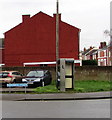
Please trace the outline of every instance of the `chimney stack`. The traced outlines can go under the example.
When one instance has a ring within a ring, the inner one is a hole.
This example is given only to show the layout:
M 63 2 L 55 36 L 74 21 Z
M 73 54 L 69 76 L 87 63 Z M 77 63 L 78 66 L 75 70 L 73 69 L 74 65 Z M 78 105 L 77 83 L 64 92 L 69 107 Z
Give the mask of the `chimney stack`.
M 99 48 L 101 49 L 106 46 L 106 42 L 100 42 L 100 47 Z
M 92 48 L 94 47 L 90 46 L 90 50 L 94 49 Z
M 106 46 L 106 42 L 103 43 L 104 47 Z
M 86 48 L 84 46 L 84 51 L 86 51 Z
M 22 15 L 22 21 L 23 23 L 28 20 L 30 19 L 30 15 Z

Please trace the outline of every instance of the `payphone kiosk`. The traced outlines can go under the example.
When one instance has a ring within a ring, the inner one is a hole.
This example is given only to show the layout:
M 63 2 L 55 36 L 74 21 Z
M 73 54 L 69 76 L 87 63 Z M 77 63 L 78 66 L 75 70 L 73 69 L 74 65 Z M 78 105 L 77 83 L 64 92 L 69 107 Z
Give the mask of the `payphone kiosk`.
M 68 58 L 61 58 L 59 61 L 59 72 L 60 76 L 59 79 L 60 77 L 60 82 L 59 87 L 60 91 L 66 91 L 68 89 L 73 89 L 74 87 L 74 59 L 70 58 L 72 59 Z

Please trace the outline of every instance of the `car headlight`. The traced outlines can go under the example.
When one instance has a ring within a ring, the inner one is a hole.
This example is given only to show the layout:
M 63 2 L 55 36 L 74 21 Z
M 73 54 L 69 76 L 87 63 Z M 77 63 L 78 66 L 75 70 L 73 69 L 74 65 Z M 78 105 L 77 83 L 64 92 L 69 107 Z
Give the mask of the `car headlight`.
M 27 82 L 27 80 L 26 79 L 22 79 L 22 82 Z
M 37 82 L 41 82 L 39 81 L 42 79 L 38 78 L 33 81 Z

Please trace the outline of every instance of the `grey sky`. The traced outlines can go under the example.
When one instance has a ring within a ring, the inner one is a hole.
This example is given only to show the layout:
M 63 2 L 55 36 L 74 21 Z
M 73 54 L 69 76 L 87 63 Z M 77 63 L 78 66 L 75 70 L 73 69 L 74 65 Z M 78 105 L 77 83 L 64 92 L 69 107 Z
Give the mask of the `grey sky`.
M 59 0 L 60 4 L 59 6 L 59 10 L 62 15 L 62 21 L 66 22 L 81 29 L 80 40 L 80 49 L 82 49 L 85 47 L 94 46 L 98 47 L 101 41 L 104 41 L 109 42 L 109 37 L 105 36 L 103 33 L 105 29 L 110 29 L 110 1 L 112 0 Z M 56 13 L 56 0 L 0 0 L 0 37 L 4 37 L 3 34 L 5 32 L 22 22 L 22 15 L 25 14 L 29 14 L 32 16 L 36 14 L 40 11 L 41 11 L 51 16 L 53 16 L 53 13 Z

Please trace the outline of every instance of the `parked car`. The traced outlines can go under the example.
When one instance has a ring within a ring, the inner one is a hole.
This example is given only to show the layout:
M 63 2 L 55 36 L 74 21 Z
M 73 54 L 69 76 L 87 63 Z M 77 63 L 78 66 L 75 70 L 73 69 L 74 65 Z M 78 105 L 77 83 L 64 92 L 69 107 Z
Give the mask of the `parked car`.
M 22 74 L 20 72 L 16 71 L 0 71 L 0 86 L 4 87 L 5 86 L 6 87 L 8 83 L 12 83 L 21 82 L 23 81 L 20 81 L 22 77 Z
M 35 71 L 31 71 L 24 77 L 23 77 L 22 81 L 23 83 L 27 83 L 28 85 L 28 87 L 32 87 L 45 86 L 50 84 L 52 80 L 52 78 L 51 73 L 47 70 L 33 70 Z

